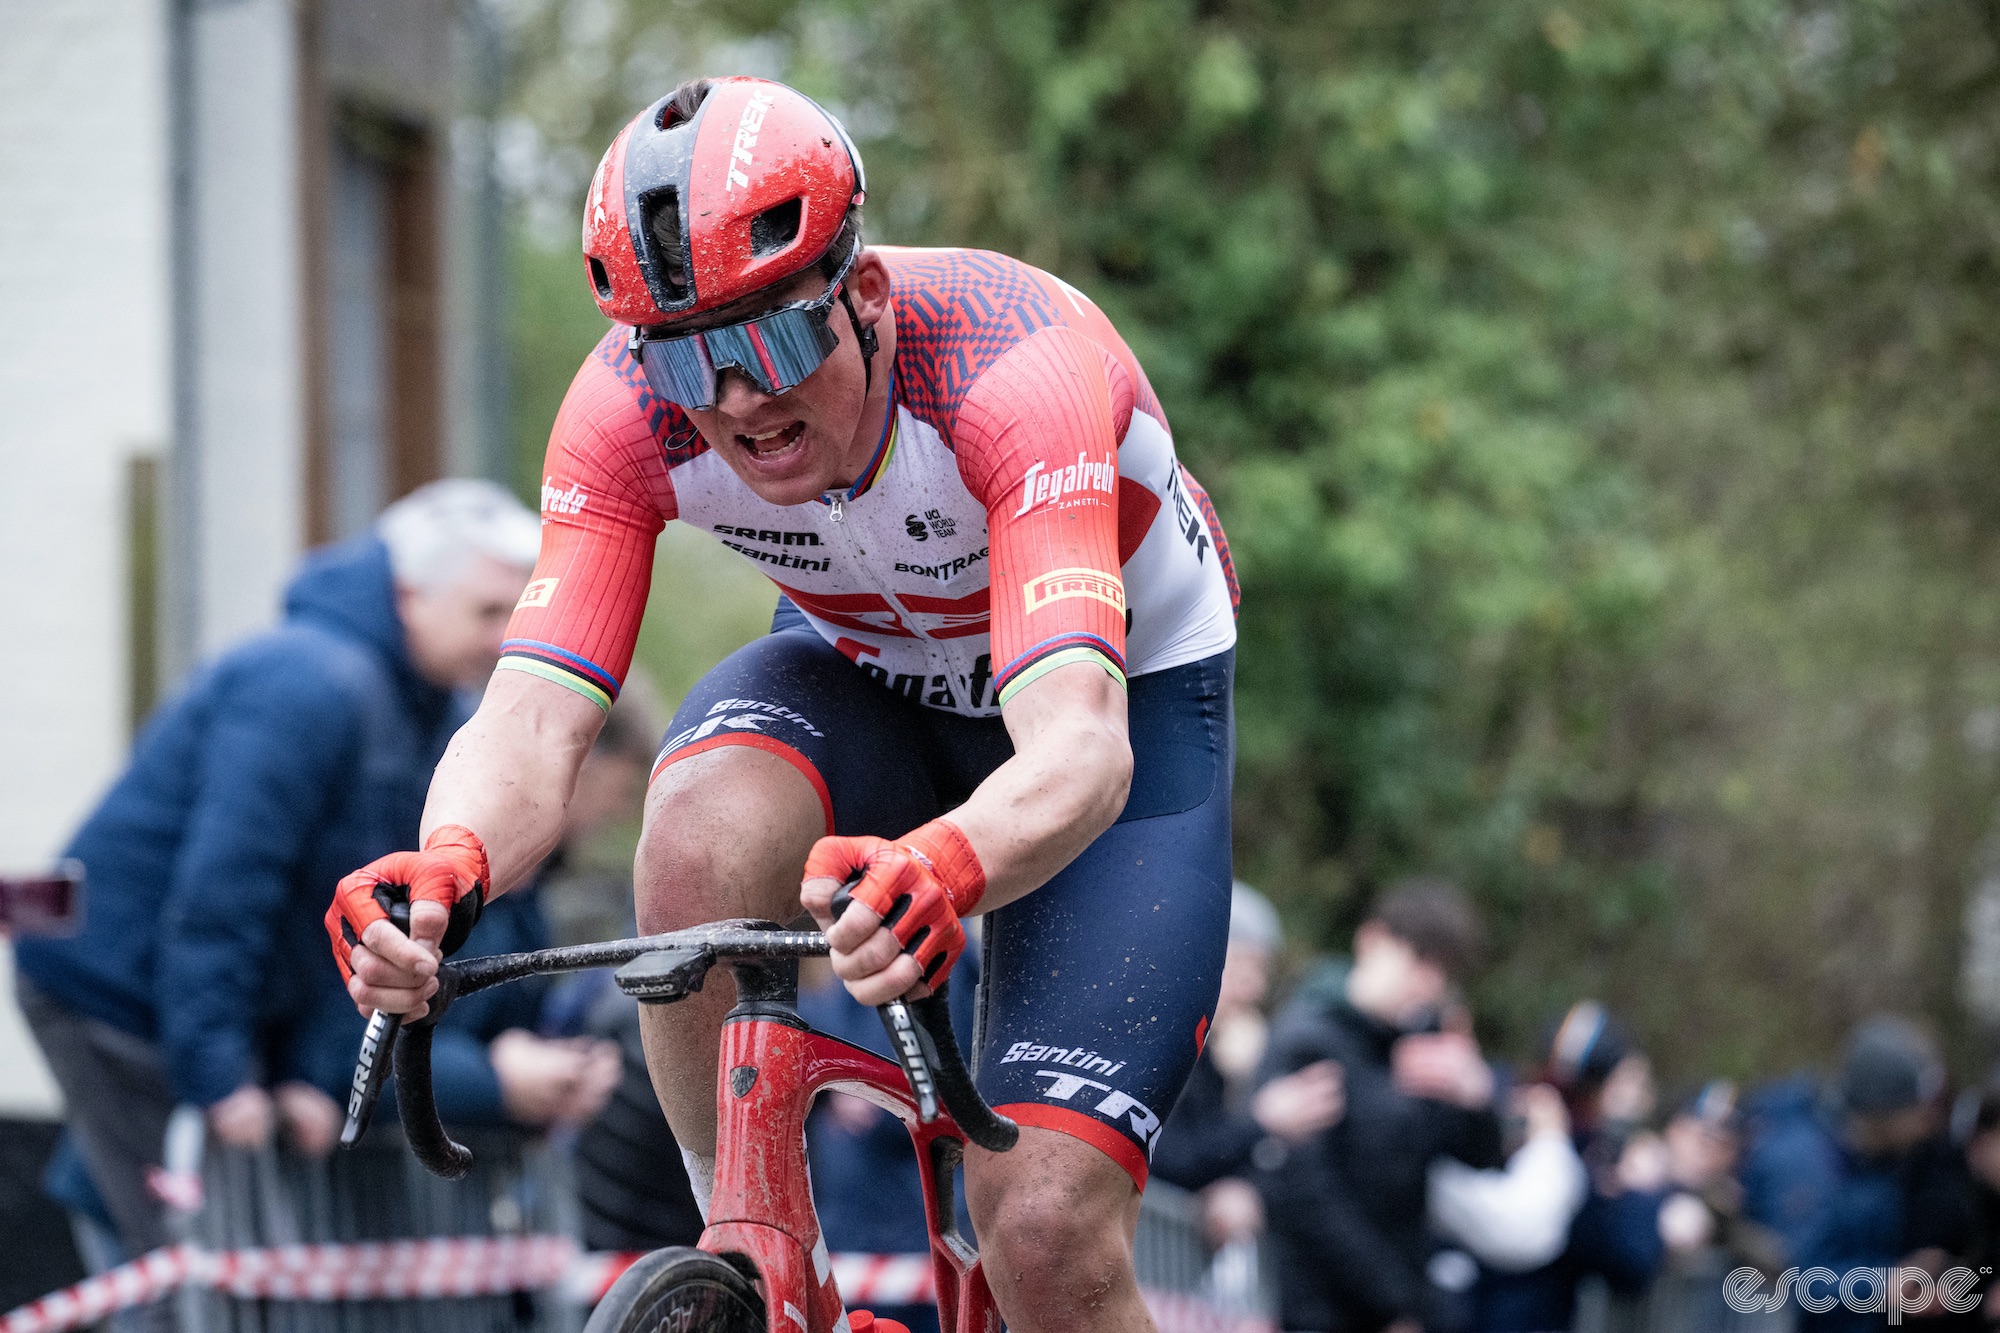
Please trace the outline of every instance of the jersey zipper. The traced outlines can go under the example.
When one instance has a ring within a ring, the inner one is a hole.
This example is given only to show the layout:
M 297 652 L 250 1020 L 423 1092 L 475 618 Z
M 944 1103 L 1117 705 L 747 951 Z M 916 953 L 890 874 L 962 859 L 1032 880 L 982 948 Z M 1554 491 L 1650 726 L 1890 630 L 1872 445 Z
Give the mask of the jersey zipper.
M 828 491 L 818 499 L 829 508 L 829 520 L 837 525 L 844 520 L 844 504 L 872 488 L 888 461 L 894 446 L 898 415 L 895 378 L 893 368 L 890 374 L 888 403 L 882 430 L 874 455 L 859 477 L 844 491 Z

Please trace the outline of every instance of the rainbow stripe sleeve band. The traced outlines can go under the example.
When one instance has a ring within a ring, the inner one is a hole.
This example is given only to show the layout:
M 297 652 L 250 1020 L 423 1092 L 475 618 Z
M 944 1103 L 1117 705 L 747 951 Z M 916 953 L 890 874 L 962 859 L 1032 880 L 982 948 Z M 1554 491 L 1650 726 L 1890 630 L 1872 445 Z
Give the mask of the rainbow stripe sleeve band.
M 521 671 L 550 681 L 585 697 L 607 713 L 618 694 L 620 684 L 616 677 L 585 658 L 552 645 L 530 640 L 509 640 L 503 646 L 498 669 Z
M 1003 707 L 1020 689 L 1059 667 L 1077 662 L 1088 662 L 1102 667 L 1122 689 L 1127 683 L 1121 655 L 1107 642 L 1093 635 L 1079 633 L 1059 636 L 1038 645 L 1017 657 L 999 677 L 998 703 Z

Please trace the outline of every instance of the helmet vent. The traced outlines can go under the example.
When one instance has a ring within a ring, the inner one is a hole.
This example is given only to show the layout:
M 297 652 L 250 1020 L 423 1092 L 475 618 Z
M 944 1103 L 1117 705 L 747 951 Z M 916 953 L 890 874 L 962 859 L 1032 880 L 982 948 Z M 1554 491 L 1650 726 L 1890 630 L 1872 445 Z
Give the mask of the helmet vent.
M 610 300 L 613 295 L 612 285 L 606 270 L 600 260 L 594 257 L 588 257 L 588 266 L 591 279 L 597 295 L 604 300 Z
M 667 291 L 667 300 L 675 302 L 685 299 L 689 291 L 686 254 L 682 236 L 678 194 L 674 188 L 651 191 L 640 200 L 641 215 L 655 271 Z
M 780 252 L 797 239 L 802 215 L 802 199 L 794 198 L 755 215 L 751 222 L 751 247 L 754 258 L 762 258 Z

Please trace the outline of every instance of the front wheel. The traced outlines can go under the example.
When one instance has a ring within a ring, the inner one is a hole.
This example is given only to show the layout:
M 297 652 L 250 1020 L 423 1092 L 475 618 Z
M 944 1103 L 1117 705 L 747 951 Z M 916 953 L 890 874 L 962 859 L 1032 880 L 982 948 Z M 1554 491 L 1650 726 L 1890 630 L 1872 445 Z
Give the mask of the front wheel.
M 766 1325 L 762 1301 L 751 1281 L 723 1258 L 691 1248 L 670 1248 L 649 1253 L 622 1274 L 593 1311 L 584 1333 L 763 1333 Z

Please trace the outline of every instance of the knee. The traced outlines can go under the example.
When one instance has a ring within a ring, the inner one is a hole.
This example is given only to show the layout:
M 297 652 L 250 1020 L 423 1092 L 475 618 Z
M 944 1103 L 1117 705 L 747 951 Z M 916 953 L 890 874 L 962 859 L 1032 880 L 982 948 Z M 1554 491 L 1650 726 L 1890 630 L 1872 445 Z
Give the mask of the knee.
M 974 1219 L 987 1273 L 1009 1286 L 1025 1285 L 1051 1296 L 1059 1292 L 1074 1300 L 1086 1300 L 1115 1286 L 1128 1271 L 1131 1260 L 1126 1218 L 1129 1200 L 1106 1189 L 1080 1188 L 1074 1181 L 1039 1173 L 1024 1173 L 993 1181 Z
M 650 785 L 635 875 L 638 924 L 644 934 L 670 931 L 727 917 L 768 917 L 781 920 L 796 916 L 799 869 L 823 822 L 817 796 L 796 770 L 782 760 L 748 747 L 729 746 L 668 765 Z
M 647 813 L 634 868 L 634 887 L 638 929 L 645 934 L 661 933 L 703 923 L 719 914 L 714 892 L 723 876 L 712 840 L 692 832 L 692 801 L 684 791 L 656 788 L 649 795 Z

